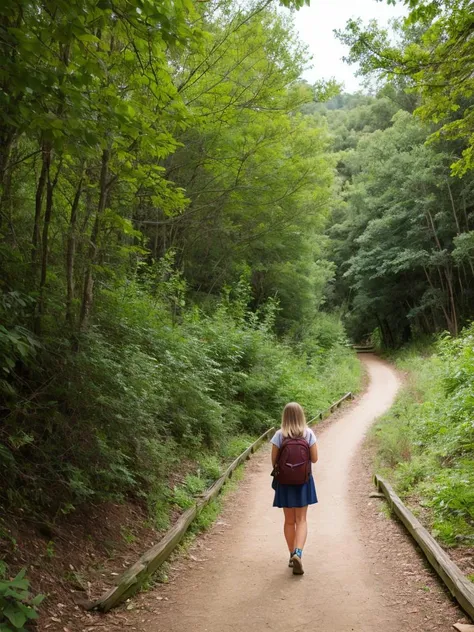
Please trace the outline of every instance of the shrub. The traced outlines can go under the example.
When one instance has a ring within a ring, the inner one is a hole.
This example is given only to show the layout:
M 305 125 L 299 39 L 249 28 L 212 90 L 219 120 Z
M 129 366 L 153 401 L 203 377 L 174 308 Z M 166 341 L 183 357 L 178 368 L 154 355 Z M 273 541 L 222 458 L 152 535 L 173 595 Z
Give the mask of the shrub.
M 260 433 L 279 422 L 282 407 L 290 400 L 300 400 L 311 417 L 358 383 L 359 365 L 354 355 L 341 345 L 341 325 L 324 315 L 315 355 L 302 354 L 298 345 L 278 340 L 272 330 L 275 308 L 272 304 L 258 316 L 247 309 L 245 292 L 237 292 L 234 300 L 227 294 L 207 312 L 195 306 L 180 306 L 179 318 L 162 291 L 151 294 L 146 279 L 109 287 L 97 296 L 94 325 L 75 343 L 56 334 L 24 370 L 28 372 L 28 387 L 35 397 L 19 397 L 11 403 L 0 433 L 0 492 L 3 502 L 29 503 L 46 512 L 71 512 L 78 503 L 135 497 L 146 500 L 154 524 L 164 529 L 171 504 L 188 507 L 190 493 L 219 476 L 222 463 L 233 459 Z M 193 464 L 185 487 L 169 494 L 168 477 L 185 460 Z M 14 385 L 21 388 L 22 378 Z
M 474 324 L 464 330 L 457 339 L 444 334 L 434 346 L 427 348 L 410 348 L 400 353 L 397 362 L 399 367 L 408 372 L 408 381 L 392 409 L 374 431 L 378 448 L 379 465 L 391 469 L 391 475 L 399 492 L 408 497 L 416 498 L 429 512 L 433 532 L 449 546 L 474 537 L 474 441 L 474 426 L 472 422 L 474 415 Z
M 42 595 L 32 596 L 29 591 L 29 581 L 25 578 L 26 570 L 24 569 L 12 580 L 6 579 L 7 568 L 1 561 L 0 563 L 0 629 L 4 632 L 26 632 L 25 624 L 38 618 L 37 608 L 41 603 L 44 598 Z
M 209 481 L 214 481 L 218 479 L 222 474 L 222 470 L 221 463 L 219 459 L 216 455 L 199 455 L 198 458 L 198 468 L 201 473 L 203 477 Z

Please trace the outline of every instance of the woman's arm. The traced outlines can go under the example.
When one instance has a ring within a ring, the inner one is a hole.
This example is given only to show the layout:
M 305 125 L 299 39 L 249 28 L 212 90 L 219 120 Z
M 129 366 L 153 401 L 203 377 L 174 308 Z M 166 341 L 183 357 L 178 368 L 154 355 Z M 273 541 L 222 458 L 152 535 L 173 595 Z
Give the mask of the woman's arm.
M 272 451 L 271 455 L 272 467 L 274 467 L 276 463 L 278 458 L 279 448 L 273 444 L 272 445 Z
M 317 443 L 314 443 L 310 448 L 310 458 L 312 463 L 316 463 L 318 460 L 318 452 Z

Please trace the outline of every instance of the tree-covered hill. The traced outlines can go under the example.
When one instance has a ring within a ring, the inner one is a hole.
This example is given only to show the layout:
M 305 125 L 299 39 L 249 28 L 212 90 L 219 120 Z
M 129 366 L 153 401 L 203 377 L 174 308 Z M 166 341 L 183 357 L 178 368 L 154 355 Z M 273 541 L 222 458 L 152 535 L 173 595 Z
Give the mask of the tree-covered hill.
M 308 106 L 326 118 L 337 162 L 338 184 L 328 229 L 332 259 L 337 269 L 331 305 L 344 306 L 346 328 L 355 338 L 370 337 L 383 348 L 392 348 L 391 357 L 405 374 L 404 386 L 394 407 L 376 427 L 371 438 L 377 449 L 376 467 L 390 477 L 399 492 L 436 536 L 448 547 L 461 546 L 457 559 L 472 580 L 474 442 L 472 417 L 474 284 L 474 184 L 472 156 L 474 99 L 472 34 L 474 23 L 472 3 L 462 1 L 426 2 L 412 1 L 407 19 L 394 25 L 395 35 L 353 19 L 338 37 L 351 46 L 347 61 L 360 63 L 360 72 L 372 84 L 372 96 L 339 96 L 327 105 Z M 410 340 L 408 348 L 398 348 Z
M 333 138 L 333 150 L 337 159 L 338 191 L 334 201 L 329 230 L 332 256 L 337 272 L 333 300 L 335 305 L 345 305 L 349 332 L 358 340 L 377 330 L 385 347 L 394 347 L 411 338 L 444 330 L 457 334 L 472 316 L 474 308 L 473 283 L 473 237 L 474 179 L 470 170 L 462 177 L 452 177 L 451 167 L 458 154 L 459 142 L 430 140 L 435 126 L 420 121 L 416 114 L 399 106 L 391 85 L 376 96 L 340 99 L 341 107 L 323 112 Z
M 413 1 L 407 18 L 393 25 L 395 36 L 379 28 L 375 22 L 365 25 L 359 20 L 350 20 L 345 31 L 338 34 L 341 40 L 351 47 L 347 61 L 360 63 L 359 73 L 370 79 L 377 96 L 358 102 L 352 97 L 337 100 L 326 116 L 335 138 L 333 146 L 338 156 L 340 191 L 331 222 L 333 254 L 338 269 L 337 302 L 349 301 L 349 330 L 357 337 L 376 329 L 386 346 L 396 346 L 410 337 L 446 330 L 455 335 L 473 316 L 473 223 L 472 120 L 473 104 L 472 7 L 469 2 L 428 3 Z

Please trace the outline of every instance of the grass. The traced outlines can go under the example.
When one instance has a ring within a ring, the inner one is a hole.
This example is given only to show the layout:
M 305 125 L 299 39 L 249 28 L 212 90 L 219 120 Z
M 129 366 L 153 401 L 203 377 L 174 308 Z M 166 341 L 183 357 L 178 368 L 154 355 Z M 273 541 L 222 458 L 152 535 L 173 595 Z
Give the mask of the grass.
M 241 434 L 228 436 L 221 444 L 217 454 L 201 452 L 194 456 L 193 470 L 185 476 L 181 483 L 177 484 L 171 489 L 163 483 L 156 484 L 147 499 L 151 525 L 159 531 L 166 531 L 171 525 L 170 518 L 173 510 L 184 511 L 193 505 L 197 497 L 214 482 L 219 479 L 226 467 L 252 443 L 258 438 L 249 434 Z
M 121 531 L 121 535 L 124 541 L 128 544 L 133 544 L 136 540 L 137 538 L 129 528 L 125 526 L 122 526 L 120 530 Z
M 379 509 L 380 513 L 386 518 L 388 519 L 392 519 L 394 515 L 393 511 L 389 505 L 386 501 L 382 501 L 380 504 Z
M 222 472 L 222 463 L 217 455 L 208 455 L 204 454 L 198 456 L 198 474 L 209 480 L 217 480 L 221 476 Z
M 370 437 L 376 448 L 376 471 L 390 480 L 397 492 L 422 520 L 436 538 L 449 547 L 471 542 L 474 535 L 474 426 L 472 422 L 474 407 L 473 387 L 474 377 L 473 326 L 457 338 L 442 337 L 436 345 L 410 347 L 391 357 L 397 367 L 405 373 L 405 383 L 392 408 L 372 429 Z

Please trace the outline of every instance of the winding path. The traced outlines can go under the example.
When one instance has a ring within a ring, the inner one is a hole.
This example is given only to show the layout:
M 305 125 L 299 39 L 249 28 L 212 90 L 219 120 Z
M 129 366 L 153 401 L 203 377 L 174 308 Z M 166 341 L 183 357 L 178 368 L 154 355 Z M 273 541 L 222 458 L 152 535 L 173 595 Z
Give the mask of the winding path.
M 395 595 L 403 596 L 406 578 L 395 578 L 388 561 L 399 553 L 398 542 L 388 556 L 383 553 L 385 534 L 376 544 L 368 544 L 370 528 L 360 523 L 361 504 L 350 491 L 361 470 L 358 464 L 361 443 L 370 425 L 391 406 L 399 386 L 397 376 L 389 366 L 373 356 L 363 356 L 362 360 L 368 370 L 370 381 L 367 391 L 335 421 L 322 431 L 319 440 L 320 459 L 314 471 L 320 503 L 309 510 L 309 537 L 304 553 L 305 576 L 293 576 L 287 566 L 287 554 L 282 532 L 282 511 L 273 508 L 268 449 L 262 450 L 250 463 L 245 479 L 221 518 L 211 532 L 192 553 L 191 560 L 171 584 L 144 597 L 144 608 L 129 625 L 144 632 L 305 632 L 312 629 L 330 632 L 398 632 L 409 630 L 446 630 L 446 621 L 429 622 L 431 603 L 445 601 L 444 593 L 432 593 L 431 602 L 421 615 L 406 616 L 407 606 L 391 606 Z M 406 544 L 404 558 L 396 558 L 398 566 L 410 567 L 413 558 L 423 574 L 423 561 L 414 554 L 411 546 Z M 423 600 L 414 592 L 415 606 Z M 366 490 L 361 493 L 366 506 L 368 499 Z

